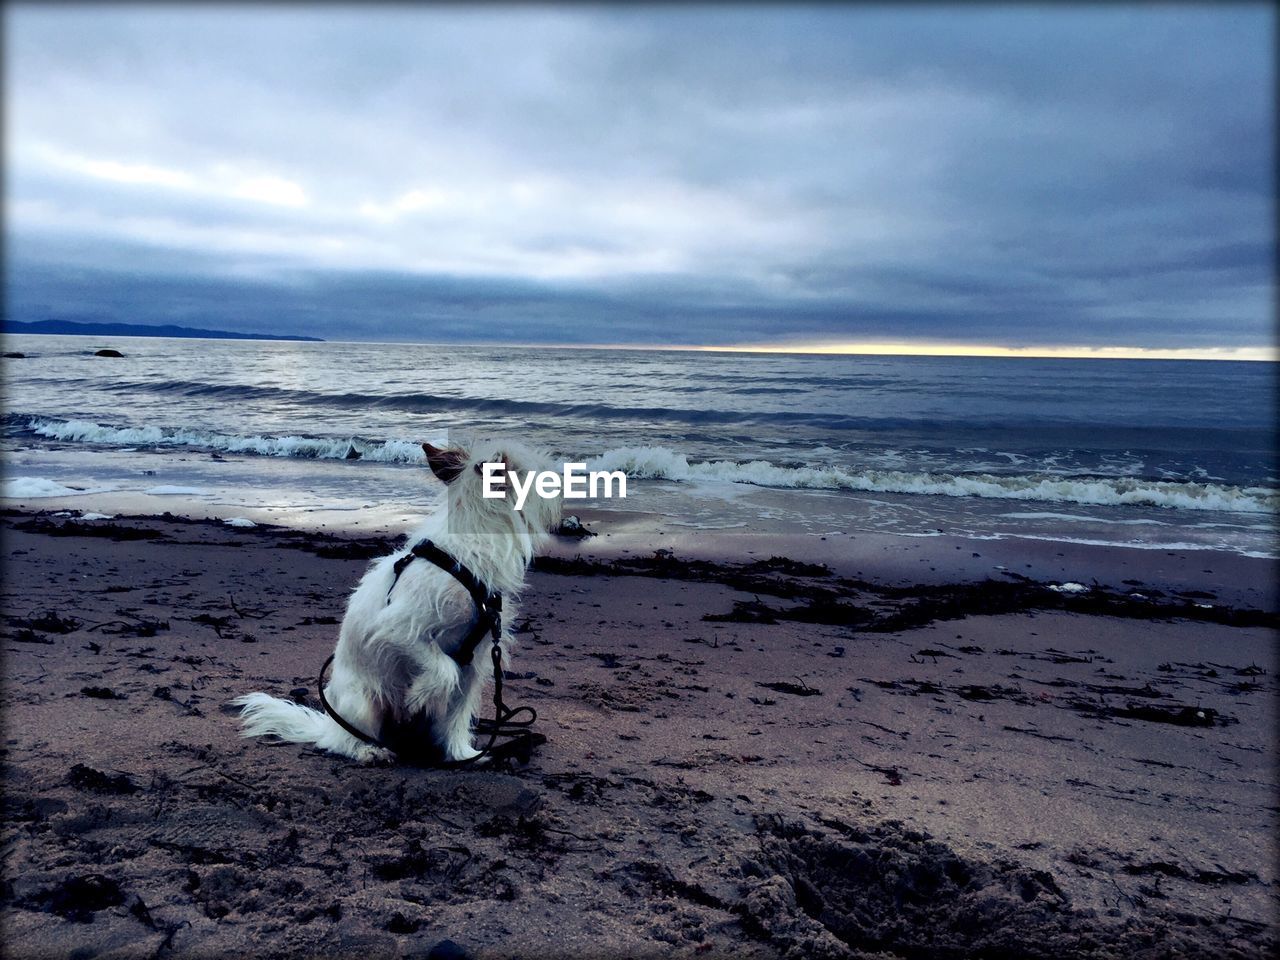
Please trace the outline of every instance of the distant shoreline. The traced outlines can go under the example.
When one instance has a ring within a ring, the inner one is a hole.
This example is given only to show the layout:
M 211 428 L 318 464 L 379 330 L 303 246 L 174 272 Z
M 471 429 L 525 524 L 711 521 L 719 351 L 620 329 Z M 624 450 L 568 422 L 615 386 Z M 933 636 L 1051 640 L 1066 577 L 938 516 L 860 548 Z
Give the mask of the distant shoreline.
M 3 334 L 16 334 L 169 338 L 240 340 L 266 340 L 304 342 L 324 342 L 322 338 L 276 334 L 249 333 L 193 328 L 174 325 L 157 326 L 138 324 L 114 323 L 90 323 L 51 320 L 31 322 L 7 321 L 3 327 Z

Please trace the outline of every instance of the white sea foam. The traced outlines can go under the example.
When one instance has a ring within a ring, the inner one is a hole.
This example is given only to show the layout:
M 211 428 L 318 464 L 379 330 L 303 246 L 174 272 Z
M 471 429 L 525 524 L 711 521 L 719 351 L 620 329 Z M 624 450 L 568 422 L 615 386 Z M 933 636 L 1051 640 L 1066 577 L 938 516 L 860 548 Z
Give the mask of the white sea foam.
M 45 478 L 35 477 L 17 477 L 5 479 L 3 487 L 3 497 L 15 499 L 29 499 L 72 496 L 76 496 L 95 491 L 77 490 Z
M 837 466 L 815 467 L 785 467 L 759 460 L 742 463 L 730 461 L 690 462 L 685 455 L 662 447 L 627 447 L 608 451 L 591 463 L 590 469 L 623 470 L 631 477 L 677 480 L 721 480 L 779 488 L 839 489 L 893 493 L 1077 503 L 1084 505 L 1137 505 L 1170 508 L 1270 514 L 1280 509 L 1280 492 L 1269 488 L 1148 480 L 1136 478 L 1063 478 L 1029 475 L 958 474 L 888 470 L 853 471 Z
M 247 518 L 239 517 L 228 518 L 223 521 L 227 526 L 238 528 L 253 528 L 257 526 L 255 522 Z
M 1236 549 L 1225 543 L 1202 543 L 1178 541 L 1149 541 L 1092 539 L 1063 536 L 1046 536 L 1018 533 L 1010 533 L 989 537 L 966 535 L 965 539 L 991 539 L 1000 540 L 1011 539 L 1091 546 L 1114 547 L 1152 551 L 1208 551 L 1235 552 L 1242 556 L 1260 559 L 1280 559 L 1280 555 L 1272 552 L 1241 550 Z
M 1145 525 L 1168 526 L 1167 522 L 1150 519 L 1126 519 L 1106 518 L 1049 512 L 1012 512 L 999 514 L 1000 517 L 1011 519 L 1042 520 L 1063 520 L 1090 523 L 1101 523 L 1117 525 Z M 1225 524 L 1213 524 L 1217 526 L 1233 526 Z
M 708 531 L 714 531 L 745 528 L 749 525 L 745 522 L 720 523 L 688 521 L 666 518 L 664 522 L 670 526 L 691 528 Z
M 55 420 L 32 418 L 27 427 L 36 434 L 55 440 L 129 446 L 186 446 L 222 452 L 316 459 L 355 459 L 351 455 L 353 451 L 362 459 L 380 462 L 405 463 L 421 463 L 425 459 L 420 445 L 413 441 L 394 439 L 372 444 L 356 438 L 317 438 L 287 435 L 283 436 L 240 435 L 193 430 L 184 428 L 164 429 L 156 426 L 136 427 L 117 427 L 84 420 Z
M 207 491 L 201 488 L 175 485 L 159 485 L 148 488 L 143 492 L 150 495 L 204 495 Z

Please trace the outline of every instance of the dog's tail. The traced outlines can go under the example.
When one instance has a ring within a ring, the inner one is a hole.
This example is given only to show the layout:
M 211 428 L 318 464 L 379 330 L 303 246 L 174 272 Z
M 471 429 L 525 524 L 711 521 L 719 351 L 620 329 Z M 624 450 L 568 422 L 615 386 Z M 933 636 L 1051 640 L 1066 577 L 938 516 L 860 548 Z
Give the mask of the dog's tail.
M 324 713 L 293 702 L 279 699 L 260 692 L 255 692 L 241 696 L 231 701 L 232 705 L 242 708 L 242 737 L 273 736 L 288 742 L 318 744 L 334 725 L 332 720 Z

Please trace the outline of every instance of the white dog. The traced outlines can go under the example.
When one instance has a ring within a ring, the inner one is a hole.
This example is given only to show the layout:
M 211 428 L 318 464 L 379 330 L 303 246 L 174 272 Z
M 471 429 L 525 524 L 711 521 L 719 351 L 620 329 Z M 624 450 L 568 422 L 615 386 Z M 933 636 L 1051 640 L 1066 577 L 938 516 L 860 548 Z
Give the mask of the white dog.
M 348 723 L 384 744 L 416 731 L 433 742 L 420 745 L 450 761 L 468 760 L 480 753 L 472 745 L 472 724 L 483 690 L 493 671 L 487 634 L 469 665 L 462 668 L 451 656 L 469 635 L 478 615 L 473 598 L 452 574 L 424 558 L 404 563 L 398 577 L 395 566 L 408 551 L 376 560 L 349 599 L 334 655 L 332 676 L 323 689 L 330 708 Z M 522 587 L 527 566 L 561 515 L 559 497 L 530 496 L 518 512 L 510 481 L 503 498 L 482 497 L 482 463 L 506 462 L 508 473 L 550 469 L 549 459 L 518 444 L 505 442 L 467 451 L 422 445 L 432 472 L 447 485 L 445 506 L 423 522 L 411 537 L 409 547 L 428 539 L 472 572 L 489 591 L 502 593 L 505 624 L 516 622 L 511 600 Z M 232 701 L 242 708 L 243 736 L 273 735 L 287 742 L 315 744 L 318 748 L 366 762 L 393 759 L 392 751 L 359 740 L 326 713 L 261 693 L 251 693 Z M 512 644 L 505 625 L 500 640 L 504 654 Z

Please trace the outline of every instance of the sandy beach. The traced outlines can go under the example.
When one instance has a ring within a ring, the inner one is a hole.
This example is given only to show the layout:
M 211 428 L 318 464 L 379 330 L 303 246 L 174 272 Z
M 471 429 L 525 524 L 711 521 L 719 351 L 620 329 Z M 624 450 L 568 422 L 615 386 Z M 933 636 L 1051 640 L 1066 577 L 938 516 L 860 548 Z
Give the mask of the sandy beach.
M 393 549 L 392 539 L 169 517 L 84 520 L 47 511 L 5 511 L 5 876 L 2 937 L 10 957 L 327 956 L 398 957 L 685 956 L 762 957 L 1264 957 L 1276 950 L 1276 561 L 1208 553 L 884 537 L 641 542 L 590 516 L 588 526 L 615 535 L 558 544 L 530 575 L 507 685 L 508 702 L 535 706 L 546 742 L 527 765 L 471 773 L 354 765 L 311 750 L 242 740 L 228 699 L 258 688 L 315 704 L 315 673 L 332 646 L 346 596 L 369 559 Z

